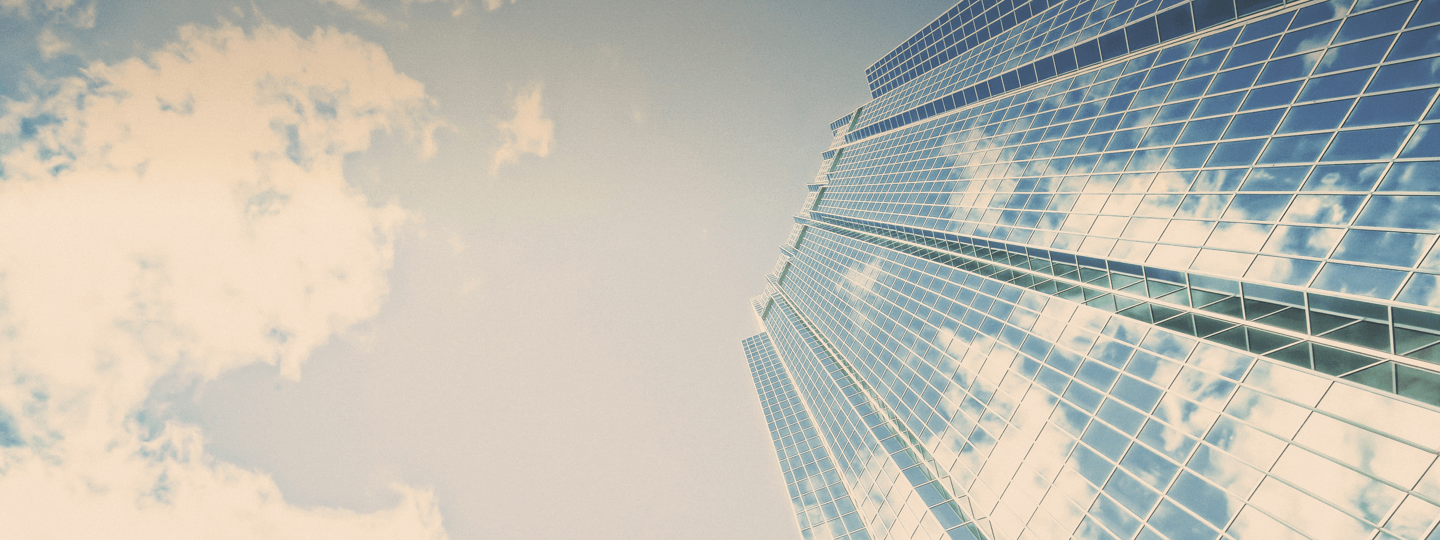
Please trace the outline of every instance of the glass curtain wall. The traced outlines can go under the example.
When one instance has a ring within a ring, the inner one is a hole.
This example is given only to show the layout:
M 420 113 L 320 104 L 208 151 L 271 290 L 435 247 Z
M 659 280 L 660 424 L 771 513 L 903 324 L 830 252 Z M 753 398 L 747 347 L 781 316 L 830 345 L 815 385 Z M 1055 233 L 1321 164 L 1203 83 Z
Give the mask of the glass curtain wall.
M 1125 0 L 962 1 L 865 71 L 874 100 L 831 123 L 832 142 L 754 310 L 765 331 L 744 344 L 804 539 L 849 539 L 1440 540 L 1440 251 L 1440 1 L 1340 0 L 1330 2 Z

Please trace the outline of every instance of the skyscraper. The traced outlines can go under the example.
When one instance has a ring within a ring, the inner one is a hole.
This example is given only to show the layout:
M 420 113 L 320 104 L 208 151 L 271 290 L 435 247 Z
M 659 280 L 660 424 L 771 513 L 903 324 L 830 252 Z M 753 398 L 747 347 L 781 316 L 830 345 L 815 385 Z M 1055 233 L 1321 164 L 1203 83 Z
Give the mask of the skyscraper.
M 1440 285 L 1440 104 L 1440 1 L 1118 0 L 963 0 L 865 70 L 873 100 L 829 125 L 834 138 L 764 292 L 752 302 L 765 331 L 743 344 L 805 539 L 1170 539 L 1440 540 Z

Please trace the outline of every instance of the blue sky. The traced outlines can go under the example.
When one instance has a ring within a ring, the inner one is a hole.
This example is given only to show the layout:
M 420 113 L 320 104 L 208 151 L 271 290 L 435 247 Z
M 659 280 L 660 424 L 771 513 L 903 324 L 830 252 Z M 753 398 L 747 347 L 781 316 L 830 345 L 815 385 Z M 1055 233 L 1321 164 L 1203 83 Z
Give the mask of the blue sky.
M 829 140 L 826 124 L 867 101 L 863 69 L 950 5 L 843 2 L 609 2 L 340 0 L 93 3 L 82 0 L 0 0 L 0 343 L 0 420 L 0 503 L 22 519 L 0 522 L 0 537 L 22 537 L 42 531 L 67 539 L 119 531 L 149 538 L 787 538 L 796 531 L 739 342 L 759 330 L 748 310 Z

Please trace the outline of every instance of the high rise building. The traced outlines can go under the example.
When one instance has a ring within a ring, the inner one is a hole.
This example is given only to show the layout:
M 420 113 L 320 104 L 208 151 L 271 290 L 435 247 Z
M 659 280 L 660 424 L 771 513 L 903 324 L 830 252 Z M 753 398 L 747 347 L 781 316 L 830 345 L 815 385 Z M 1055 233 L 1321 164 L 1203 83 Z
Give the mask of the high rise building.
M 753 304 L 765 331 L 743 343 L 804 538 L 849 539 L 1440 540 L 1440 259 L 1440 104 L 1440 0 L 1333 0 L 963 0 L 866 70 L 873 100 L 830 125 L 834 138 L 764 292 Z

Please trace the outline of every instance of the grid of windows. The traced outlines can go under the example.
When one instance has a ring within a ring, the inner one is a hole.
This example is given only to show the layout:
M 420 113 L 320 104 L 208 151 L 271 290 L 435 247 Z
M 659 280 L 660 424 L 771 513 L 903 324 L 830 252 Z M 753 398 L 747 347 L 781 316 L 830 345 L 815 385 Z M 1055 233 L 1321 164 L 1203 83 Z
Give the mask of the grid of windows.
M 1063 0 L 1008 0 L 990 4 L 977 0 L 965 0 L 955 6 L 918 33 L 866 70 L 873 98 L 877 97 L 936 67 L 1020 23 L 1045 10 L 1051 5 L 1060 5 Z
M 850 229 L 830 228 L 834 232 L 910 253 L 948 266 L 1001 280 L 1173 330 L 1371 386 L 1434 405 L 1440 405 L 1440 366 L 1435 357 L 1440 339 L 1440 316 L 1436 314 L 1278 288 L 1083 257 L 1066 257 L 1062 254 L 1017 254 L 1005 249 L 944 243 L 914 235 L 901 235 L 909 244 L 888 241 L 861 233 L 866 229 L 884 234 L 889 231 L 850 222 Z M 1427 363 L 1387 360 L 1390 352 Z M 938 244 L 947 252 L 919 247 Z M 1204 312 L 1189 312 L 1191 306 Z
M 844 487 L 840 484 L 830 457 L 817 435 L 812 422 L 796 394 L 794 386 L 779 361 L 768 335 L 762 333 L 745 340 L 743 345 L 787 484 L 803 537 L 807 539 L 839 539 L 866 540 L 870 539 L 854 514 L 854 507 Z
M 975 523 L 966 523 L 962 511 L 949 494 L 952 490 L 947 478 L 937 477 L 932 458 L 915 444 L 914 437 L 902 425 L 896 424 L 885 405 L 870 401 L 862 387 L 820 342 L 812 330 L 782 298 L 775 300 L 764 320 L 786 350 L 780 351 L 794 369 L 800 385 L 808 390 L 807 401 L 826 412 L 819 415 L 825 435 L 839 460 L 843 477 L 857 497 L 858 511 L 855 517 L 866 522 L 869 532 L 879 537 L 922 538 L 944 538 L 949 528 L 949 537 L 970 540 L 978 535 Z
M 1440 443 L 1440 414 L 1367 392 L 1354 386 L 1127 319 L 830 232 L 811 229 L 791 265 L 790 278 L 773 294 L 777 304 L 793 298 L 799 311 L 815 314 L 815 325 L 918 438 L 957 483 L 963 507 L 977 510 L 977 524 L 988 538 L 1017 538 L 1027 530 L 1043 539 L 1077 534 L 1085 537 L 1214 538 L 1222 532 L 1233 538 L 1365 538 L 1382 529 L 1398 538 L 1423 538 L 1440 514 L 1440 493 L 1427 486 L 1440 480 L 1440 468 L 1430 470 Z M 1339 476 L 1316 478 L 1303 471 L 1328 470 Z M 1344 489 L 1328 484 L 1343 477 Z
M 827 456 L 830 475 L 818 481 L 854 503 L 840 513 L 796 511 L 804 530 L 878 539 L 1440 540 L 1440 103 L 1440 0 L 1261 0 L 1078 0 L 1041 4 L 965 0 L 866 71 L 876 99 L 830 125 L 834 139 L 756 307 L 774 368 L 754 363 L 762 348 L 746 344 L 763 401 L 771 399 L 759 373 L 780 373 L 811 426 L 809 457 Z M 810 461 L 781 453 L 788 472 Z
M 1090 255 L 1280 284 L 1297 285 L 1434 307 L 1440 306 L 1440 251 L 1434 250 L 1440 183 L 1434 182 L 1440 150 L 1430 119 L 1440 120 L 1434 100 L 1440 72 L 1410 67 L 1413 51 L 1389 52 L 1403 25 L 1390 22 L 1385 36 L 1373 37 L 1375 27 L 1340 33 L 1341 21 L 1302 20 L 1290 12 L 1011 96 L 847 147 L 830 181 L 820 212 L 1067 250 Z M 1377 68 L 1325 62 L 1378 40 L 1386 46 L 1371 57 L 1393 59 Z M 1407 35 L 1440 32 L 1440 1 L 1410 20 Z M 1367 11 L 1407 22 L 1416 1 Z M 1389 83 L 1404 72 L 1407 83 Z

